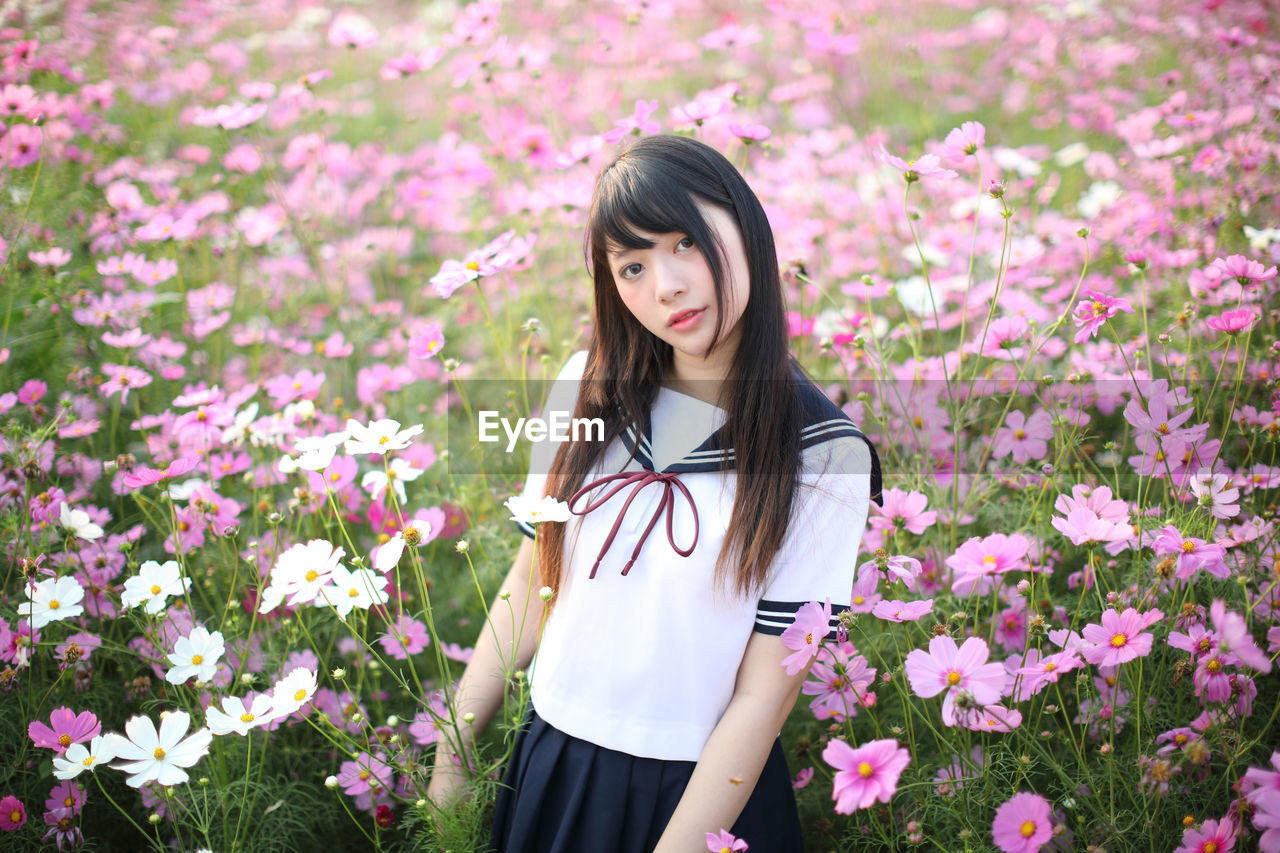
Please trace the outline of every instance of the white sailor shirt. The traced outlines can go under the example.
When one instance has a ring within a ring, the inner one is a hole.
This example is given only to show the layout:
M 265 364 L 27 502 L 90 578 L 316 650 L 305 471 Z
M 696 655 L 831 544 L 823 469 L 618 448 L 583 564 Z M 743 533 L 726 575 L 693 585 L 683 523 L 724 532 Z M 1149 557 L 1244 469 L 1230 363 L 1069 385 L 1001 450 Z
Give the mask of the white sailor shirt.
M 572 506 L 579 512 L 566 523 L 564 571 L 557 602 L 546 624 L 530 670 L 531 698 L 536 712 L 557 729 L 600 746 L 644 757 L 695 762 L 732 697 L 738 669 L 752 631 L 780 636 L 806 602 L 831 600 L 833 634 L 837 615 L 848 608 L 860 544 L 871 500 L 882 501 L 879 462 L 873 445 L 836 405 L 806 379 L 802 383 L 802 469 L 788 529 L 761 596 L 743 600 L 728 584 L 718 589 L 712 577 L 735 502 L 735 470 L 721 470 L 722 462 L 733 463 L 733 449 L 722 446 L 723 409 L 667 388 L 661 388 L 638 436 L 629 428 L 611 443 L 585 482 L 618 475 L 594 488 Z M 587 352 L 573 354 L 556 379 L 544 411 L 573 411 Z M 536 445 L 523 494 L 541 498 L 555 447 L 547 442 Z M 516 524 L 528 537 L 535 534 L 531 525 Z

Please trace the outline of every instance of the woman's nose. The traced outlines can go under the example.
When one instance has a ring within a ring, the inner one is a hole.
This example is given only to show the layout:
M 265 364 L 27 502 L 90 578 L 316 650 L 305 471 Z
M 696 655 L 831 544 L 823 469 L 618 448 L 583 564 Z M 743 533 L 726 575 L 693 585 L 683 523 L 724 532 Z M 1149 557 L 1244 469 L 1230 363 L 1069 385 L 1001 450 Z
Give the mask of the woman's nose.
M 665 264 L 657 264 L 654 269 L 655 291 L 658 300 L 665 303 L 677 298 L 684 293 L 686 288 L 683 278 L 678 271 Z

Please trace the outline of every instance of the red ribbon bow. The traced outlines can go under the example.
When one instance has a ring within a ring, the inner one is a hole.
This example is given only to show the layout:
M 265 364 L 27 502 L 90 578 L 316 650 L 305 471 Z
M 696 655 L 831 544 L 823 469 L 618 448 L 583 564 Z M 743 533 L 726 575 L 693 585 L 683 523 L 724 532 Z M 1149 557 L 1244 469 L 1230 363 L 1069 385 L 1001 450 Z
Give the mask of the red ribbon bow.
M 661 482 L 664 487 L 664 494 L 648 524 L 643 532 L 621 574 L 625 577 L 634 563 L 647 537 L 657 523 L 660 516 L 666 509 L 666 531 L 669 542 L 674 551 L 684 557 L 690 556 L 696 546 L 698 537 L 698 516 L 696 506 L 689 491 L 674 473 L 658 473 L 646 470 L 625 472 L 606 476 L 586 484 L 569 499 L 569 509 L 576 515 L 584 515 L 601 506 L 629 485 L 633 487 L 621 509 L 593 565 L 589 578 L 594 578 L 599 565 L 616 537 L 628 508 L 639 492 L 650 483 Z M 693 514 L 695 529 L 692 543 L 684 550 L 674 542 L 673 526 L 675 499 L 672 486 L 684 495 Z M 593 489 L 615 481 L 619 482 L 580 511 L 573 509 L 575 503 Z

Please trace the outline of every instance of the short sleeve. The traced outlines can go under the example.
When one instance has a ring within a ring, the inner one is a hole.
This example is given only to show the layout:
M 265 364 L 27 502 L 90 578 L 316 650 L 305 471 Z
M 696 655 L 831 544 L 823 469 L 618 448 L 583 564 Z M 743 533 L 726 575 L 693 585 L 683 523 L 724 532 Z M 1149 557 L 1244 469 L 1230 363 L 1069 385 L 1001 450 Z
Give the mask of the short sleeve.
M 836 616 L 849 608 L 860 546 L 867 520 L 871 494 L 872 449 L 867 438 L 844 437 L 806 450 L 801 488 L 797 491 L 788 533 L 771 569 L 765 592 L 759 600 L 754 631 L 779 636 L 794 622 L 797 611 L 809 601 L 832 604 L 831 632 L 837 627 Z
M 574 353 L 567 361 L 553 382 L 547 398 L 539 414 L 544 417 L 551 412 L 567 412 L 571 415 L 576 405 L 581 378 L 585 369 L 588 354 L 585 349 Z M 549 441 L 533 443 L 530 458 L 530 464 L 522 492 L 523 496 L 536 499 L 543 496 L 549 471 L 559 444 Z M 534 538 L 535 532 L 533 525 L 522 522 L 512 522 L 527 538 Z

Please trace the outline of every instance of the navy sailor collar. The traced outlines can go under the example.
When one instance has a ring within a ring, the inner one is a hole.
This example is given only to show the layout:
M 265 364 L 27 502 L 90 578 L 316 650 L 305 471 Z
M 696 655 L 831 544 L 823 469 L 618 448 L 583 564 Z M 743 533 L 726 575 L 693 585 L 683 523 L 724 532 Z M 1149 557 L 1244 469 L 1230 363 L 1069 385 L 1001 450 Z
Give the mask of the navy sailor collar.
M 872 441 L 856 427 L 851 418 L 837 406 L 796 366 L 795 370 L 801 401 L 802 413 L 801 450 L 846 437 L 859 438 L 866 442 L 871 455 L 871 500 L 883 507 L 882 476 L 878 455 Z M 666 466 L 659 473 L 695 473 L 716 472 L 734 467 L 735 454 L 723 425 L 679 460 Z M 652 456 L 652 426 L 649 412 L 645 411 L 641 418 L 641 433 L 638 438 L 632 425 L 622 429 L 620 436 L 623 445 L 646 471 L 655 471 Z

